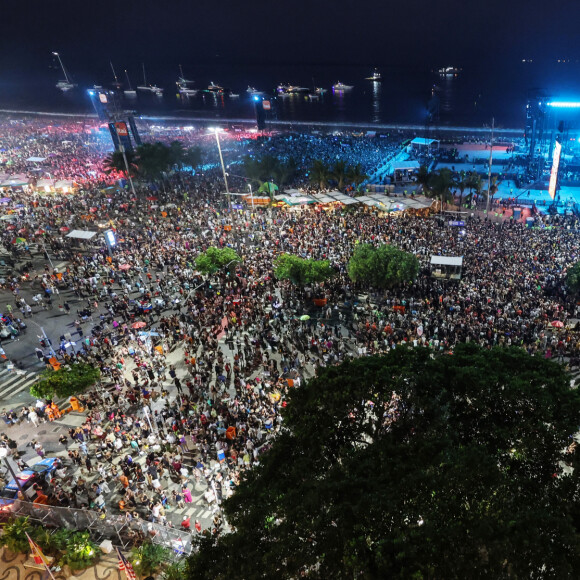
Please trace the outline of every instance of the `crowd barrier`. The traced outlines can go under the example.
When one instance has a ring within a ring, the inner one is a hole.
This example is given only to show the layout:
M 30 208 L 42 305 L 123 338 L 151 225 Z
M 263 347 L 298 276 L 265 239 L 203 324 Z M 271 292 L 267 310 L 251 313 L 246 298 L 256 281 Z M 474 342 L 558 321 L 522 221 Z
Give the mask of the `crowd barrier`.
M 190 554 L 192 550 L 192 534 L 189 532 L 140 519 L 128 521 L 122 516 L 108 515 L 104 518 L 96 511 L 38 504 L 17 500 L 10 506 L 12 514 L 16 517 L 27 516 L 33 521 L 40 523 L 43 527 L 64 528 L 71 530 L 89 531 L 92 539 L 97 543 L 107 540 L 124 551 L 148 537 L 155 544 L 162 545 L 170 550 L 173 561 Z

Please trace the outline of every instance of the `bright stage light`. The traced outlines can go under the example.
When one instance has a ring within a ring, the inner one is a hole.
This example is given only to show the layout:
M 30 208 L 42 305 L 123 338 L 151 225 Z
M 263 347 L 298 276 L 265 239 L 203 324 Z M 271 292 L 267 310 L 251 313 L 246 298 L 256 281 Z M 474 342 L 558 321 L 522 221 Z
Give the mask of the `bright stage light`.
M 547 103 L 549 106 L 557 108 L 580 108 L 580 102 L 563 101 L 559 102 L 557 101 L 553 101 L 555 102 L 551 102 Z

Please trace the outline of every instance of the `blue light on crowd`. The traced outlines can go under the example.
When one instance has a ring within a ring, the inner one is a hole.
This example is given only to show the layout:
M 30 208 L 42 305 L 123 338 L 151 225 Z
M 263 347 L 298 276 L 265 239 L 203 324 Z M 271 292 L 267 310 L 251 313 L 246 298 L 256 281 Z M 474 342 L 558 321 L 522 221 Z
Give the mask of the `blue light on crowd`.
M 94 96 L 95 92 L 94 94 L 94 91 L 88 91 L 90 96 Z
M 255 101 L 259 101 L 259 96 L 255 95 L 254 94 L 253 100 Z
M 553 102 L 546 103 L 551 107 L 560 108 L 580 108 L 580 102 L 564 101 L 553 101 Z

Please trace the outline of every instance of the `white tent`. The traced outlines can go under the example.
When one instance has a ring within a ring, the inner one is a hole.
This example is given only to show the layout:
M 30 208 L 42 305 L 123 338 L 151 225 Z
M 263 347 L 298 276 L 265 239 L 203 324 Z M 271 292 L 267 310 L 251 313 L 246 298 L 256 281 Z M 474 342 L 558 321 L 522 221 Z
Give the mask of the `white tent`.
M 430 264 L 431 268 L 431 276 L 438 278 L 444 278 L 457 280 L 461 279 L 463 260 L 463 256 L 442 256 L 432 255 Z
M 14 187 L 18 186 L 27 185 L 29 180 L 25 175 L 17 174 L 19 175 L 13 175 L 9 177 L 0 183 L 0 187 Z
M 69 189 L 73 187 L 73 181 L 71 180 L 59 180 L 54 184 L 54 188 L 57 189 Z
M 37 180 L 36 187 L 37 188 L 43 188 L 47 187 L 51 188 L 54 184 L 54 180 L 45 178 L 39 180 Z
M 84 239 L 86 240 L 91 239 L 96 235 L 98 234 L 98 232 L 79 230 L 74 230 L 72 231 L 66 235 L 67 238 Z
M 411 149 L 421 149 L 426 148 L 430 149 L 439 147 L 439 141 L 434 139 L 430 139 L 417 137 L 410 142 L 409 147 Z
M 420 166 L 417 160 L 409 160 L 405 161 L 392 162 L 391 167 L 393 172 L 397 170 L 419 170 Z

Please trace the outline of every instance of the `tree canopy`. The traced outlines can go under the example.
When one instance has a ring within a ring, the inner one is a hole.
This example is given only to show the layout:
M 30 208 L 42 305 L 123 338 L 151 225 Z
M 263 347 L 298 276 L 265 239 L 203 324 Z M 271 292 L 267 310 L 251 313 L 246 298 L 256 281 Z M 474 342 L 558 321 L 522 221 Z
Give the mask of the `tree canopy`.
M 567 269 L 565 282 L 568 289 L 574 294 L 580 293 L 580 261 L 574 264 L 574 265 Z
M 228 247 L 222 248 L 210 247 L 204 252 L 198 255 L 195 261 L 196 269 L 203 274 L 212 274 L 226 266 L 237 262 L 241 262 L 241 258 L 233 249 Z
M 294 284 L 301 286 L 314 283 L 323 282 L 335 274 L 334 270 L 330 264 L 329 260 L 318 260 L 301 258 L 301 257 L 289 254 L 281 254 L 274 261 L 275 270 L 274 271 L 276 278 L 283 280 L 289 280 Z
M 418 259 L 413 255 L 388 244 L 384 244 L 377 247 L 371 244 L 359 244 L 355 249 L 347 267 L 349 277 L 355 282 L 360 282 L 376 288 L 389 288 L 414 281 L 418 274 L 420 267 Z
M 84 363 L 74 363 L 74 364 L 62 366 L 59 370 L 55 371 L 51 369 L 43 371 L 40 375 L 40 380 L 31 387 L 30 392 L 34 397 L 45 399 L 62 398 L 80 394 L 95 384 L 100 378 L 101 374 L 99 369 L 91 365 Z
M 472 344 L 462 344 L 450 355 L 431 356 L 429 349 L 396 348 L 386 356 L 361 358 L 323 369 L 303 387 L 291 391 L 283 415 L 283 429 L 260 460 L 260 465 L 246 473 L 235 494 L 223 503 L 227 520 L 235 530 L 218 538 L 205 535 L 197 540 L 200 550 L 188 559 L 188 578 L 337 578 L 463 579 L 468 578 L 571 578 L 580 576 L 578 532 L 570 515 L 579 498 L 575 475 L 563 475 L 562 461 L 578 424 L 580 393 L 570 389 L 567 375 L 560 365 L 516 348 L 482 349 Z

